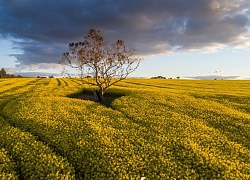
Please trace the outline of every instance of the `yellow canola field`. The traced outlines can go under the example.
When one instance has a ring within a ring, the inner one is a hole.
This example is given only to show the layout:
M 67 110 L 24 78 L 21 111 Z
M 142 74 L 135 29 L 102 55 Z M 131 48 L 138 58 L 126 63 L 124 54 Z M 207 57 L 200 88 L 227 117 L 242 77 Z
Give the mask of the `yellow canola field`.
M 140 179 L 144 177 L 148 179 L 250 179 L 250 98 L 250 81 L 221 81 L 175 80 L 139 79 L 127 79 L 114 86 L 106 94 L 110 96 L 117 95 L 108 108 L 102 104 L 86 100 L 73 99 L 68 97 L 79 93 L 83 87 L 92 91 L 95 87 L 82 84 L 79 79 L 33 79 L 31 83 L 25 86 L 22 97 L 18 95 L 17 90 L 12 90 L 14 98 L 6 97 L 2 104 L 1 113 L 6 123 L 30 134 L 37 141 L 43 143 L 57 154 L 59 159 L 63 156 L 69 163 L 68 168 L 70 173 L 75 172 L 75 179 Z M 18 157 L 13 158 L 8 144 L 4 144 L 1 148 L 5 154 L 9 154 L 13 161 L 18 161 L 14 164 L 19 166 Z M 75 170 L 70 169 L 71 165 Z

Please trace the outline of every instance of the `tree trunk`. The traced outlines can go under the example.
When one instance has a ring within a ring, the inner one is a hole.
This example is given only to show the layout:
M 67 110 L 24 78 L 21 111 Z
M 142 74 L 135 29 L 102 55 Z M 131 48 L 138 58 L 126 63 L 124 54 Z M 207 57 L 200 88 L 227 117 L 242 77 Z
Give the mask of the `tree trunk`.
M 102 89 L 101 88 L 98 92 L 96 89 L 97 98 L 98 96 L 98 101 L 103 101 L 103 95 L 104 93 Z

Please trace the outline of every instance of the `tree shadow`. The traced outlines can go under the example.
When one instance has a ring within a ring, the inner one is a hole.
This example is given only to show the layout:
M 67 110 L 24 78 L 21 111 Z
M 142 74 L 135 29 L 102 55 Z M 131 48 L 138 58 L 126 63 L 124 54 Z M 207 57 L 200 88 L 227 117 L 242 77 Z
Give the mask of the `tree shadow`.
M 74 93 L 70 94 L 66 97 L 72 98 L 85 100 L 89 100 L 95 102 L 96 102 L 107 107 L 111 107 L 112 102 L 116 99 L 126 95 L 124 91 L 111 89 L 109 90 L 105 93 L 102 101 L 97 101 L 99 100 L 95 98 L 94 94 L 93 89 L 82 89 L 84 90 Z

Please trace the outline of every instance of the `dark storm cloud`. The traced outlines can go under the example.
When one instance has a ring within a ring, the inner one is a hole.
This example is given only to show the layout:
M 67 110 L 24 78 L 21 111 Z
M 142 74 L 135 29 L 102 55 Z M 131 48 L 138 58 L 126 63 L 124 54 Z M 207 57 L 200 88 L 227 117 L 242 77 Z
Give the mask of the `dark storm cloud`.
M 123 39 L 128 46 L 136 47 L 138 53 L 146 55 L 164 53 L 168 53 L 174 51 L 187 51 L 200 49 L 209 52 L 227 46 L 231 46 L 244 48 L 249 47 L 250 7 L 250 2 L 246 0 L 173 0 L 172 1 L 160 0 L 151 1 L 147 0 L 128 0 L 124 1 L 114 0 L 97 0 L 93 1 L 73 0 L 4 0 L 0 2 L 0 34 L 5 38 L 12 39 L 14 47 L 22 51 L 22 54 L 13 54 L 17 59 L 21 66 L 31 65 L 38 63 L 58 63 L 62 53 L 67 50 L 67 44 L 71 42 L 81 41 L 90 28 L 100 29 L 107 41 L 111 43 L 118 39 Z

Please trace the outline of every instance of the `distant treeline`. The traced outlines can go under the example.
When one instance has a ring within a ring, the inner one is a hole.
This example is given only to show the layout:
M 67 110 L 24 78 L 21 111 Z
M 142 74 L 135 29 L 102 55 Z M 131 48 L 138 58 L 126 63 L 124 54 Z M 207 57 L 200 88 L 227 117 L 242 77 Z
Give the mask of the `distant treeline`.
M 37 78 L 47 78 L 47 77 L 41 76 L 37 76 Z M 54 76 L 48 76 L 49 79 L 50 78 L 54 78 Z
M 19 78 L 23 76 L 18 75 L 16 76 L 12 74 L 7 74 L 5 69 L 3 68 L 1 68 L 0 73 L 0 78 L 17 78 L 18 77 Z
M 151 79 L 167 79 L 166 77 L 162 76 L 157 76 L 155 77 L 151 77 Z M 176 79 L 180 79 L 179 75 L 177 78 L 176 76 Z M 173 79 L 174 78 L 167 78 L 169 79 Z

